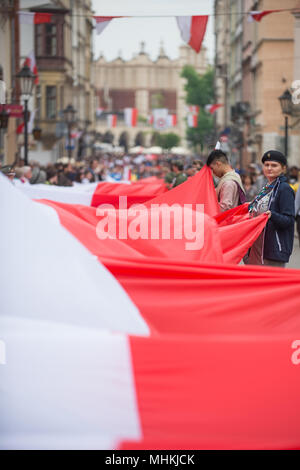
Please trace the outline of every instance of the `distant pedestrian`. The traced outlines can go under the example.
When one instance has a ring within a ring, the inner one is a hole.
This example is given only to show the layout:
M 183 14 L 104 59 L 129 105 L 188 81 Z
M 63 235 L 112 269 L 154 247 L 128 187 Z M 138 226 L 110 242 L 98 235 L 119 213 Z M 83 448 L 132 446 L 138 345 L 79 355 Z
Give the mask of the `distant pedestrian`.
M 216 190 L 220 208 L 222 212 L 226 211 L 246 202 L 245 191 L 240 177 L 230 165 L 226 154 L 220 150 L 213 150 L 210 154 L 207 160 L 207 166 L 211 168 L 214 174 L 219 180 Z

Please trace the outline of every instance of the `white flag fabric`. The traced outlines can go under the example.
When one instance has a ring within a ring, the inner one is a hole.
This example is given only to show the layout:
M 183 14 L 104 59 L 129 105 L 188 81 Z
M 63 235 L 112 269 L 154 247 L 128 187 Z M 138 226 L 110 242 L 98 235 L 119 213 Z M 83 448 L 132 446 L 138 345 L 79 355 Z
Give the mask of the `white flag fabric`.
M 116 127 L 117 123 L 117 116 L 113 114 L 109 114 L 107 117 L 107 125 L 109 128 L 113 128 Z
M 1 298 L 2 311 L 9 315 L 14 315 L 47 321 L 69 323 L 74 325 L 130 332 L 145 333 L 147 328 L 138 311 L 114 277 L 76 239 L 61 226 L 56 213 L 53 209 L 32 201 L 0 174 L 0 200 L 6 202 L 0 206 L 0 219 L 6 221 L 0 234 L 0 244 L 6 247 L 1 256 L 0 284 L 2 289 Z M 15 292 L 22 292 L 22 295 L 12 295 L 11 285 Z M 74 285 L 80 287 L 74 296 Z M 20 227 L 22 227 L 22 237 L 18 236 Z
M 125 108 L 124 111 L 124 118 L 126 126 L 131 127 L 136 127 L 137 123 L 138 112 L 137 108 Z
M 176 126 L 177 124 L 177 115 L 173 114 L 171 115 L 169 114 L 167 118 L 168 127 L 171 128 Z
M 157 109 L 153 109 L 152 113 L 153 115 L 153 125 L 156 130 L 163 130 L 168 128 L 168 109 L 164 108 L 155 108 Z
M 94 16 L 93 18 L 95 19 L 96 25 L 96 30 L 97 34 L 101 34 L 108 25 L 112 19 L 116 18 L 120 18 L 117 16 L 109 16 L 105 17 L 99 16 Z
M 180 30 L 181 36 L 184 42 L 188 44 L 198 53 L 200 52 L 202 44 L 205 35 L 208 19 L 208 15 L 204 16 L 177 16 L 176 18 L 178 26 Z
M 187 121 L 188 127 L 192 128 L 196 128 L 197 126 L 198 120 L 198 116 L 194 114 L 188 114 L 187 117 Z

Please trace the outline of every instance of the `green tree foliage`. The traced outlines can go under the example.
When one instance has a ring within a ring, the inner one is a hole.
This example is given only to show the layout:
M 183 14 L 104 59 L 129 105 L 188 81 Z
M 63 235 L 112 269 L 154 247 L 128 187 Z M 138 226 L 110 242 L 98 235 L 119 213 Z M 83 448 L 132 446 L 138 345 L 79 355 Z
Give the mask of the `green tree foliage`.
M 165 149 L 169 149 L 168 150 L 179 145 L 180 141 L 180 137 L 176 134 L 171 132 L 170 133 L 162 134 L 160 134 L 159 141 L 159 146 L 160 146 Z
M 205 111 L 205 105 L 214 103 L 214 71 L 211 67 L 203 76 L 199 75 L 193 67 L 187 64 L 182 71 L 181 76 L 187 80 L 185 87 L 186 95 L 186 101 L 187 105 L 197 105 L 201 107 L 198 116 L 198 124 L 197 128 L 187 128 L 187 139 L 195 146 L 199 144 L 203 149 L 205 138 L 213 129 L 213 117 Z

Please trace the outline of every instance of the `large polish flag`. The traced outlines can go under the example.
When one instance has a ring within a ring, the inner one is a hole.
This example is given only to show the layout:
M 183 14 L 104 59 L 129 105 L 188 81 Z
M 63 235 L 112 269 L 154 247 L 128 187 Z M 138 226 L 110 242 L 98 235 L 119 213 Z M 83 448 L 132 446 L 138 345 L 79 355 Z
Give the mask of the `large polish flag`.
M 117 115 L 113 114 L 109 114 L 107 117 L 107 125 L 109 128 L 113 128 L 116 127 L 117 123 Z
M 126 126 L 131 127 L 136 127 L 137 123 L 138 112 L 137 108 L 125 108 L 124 111 L 124 118 Z
M 183 41 L 188 44 L 198 53 L 200 52 L 202 43 L 206 30 L 208 20 L 208 16 L 206 15 L 204 16 L 177 16 L 176 18 L 178 26 L 180 30 Z
M 1 259 L 0 372 L 1 394 L 0 449 L 299 449 L 300 325 L 300 271 L 267 267 L 241 266 L 222 262 L 225 253 L 243 252 L 262 231 L 267 221 L 265 214 L 250 220 L 246 207 L 242 206 L 218 215 L 217 202 L 210 169 L 205 167 L 199 173 L 178 187 L 156 198 L 153 203 L 204 203 L 206 208 L 206 260 L 197 252 L 194 259 L 182 249 L 181 240 L 99 240 L 96 235 L 96 208 L 48 202 L 38 203 L 31 201 L 0 174 L 0 199 L 7 202 L 0 206 L 0 218 L 6 221 L 0 233 L 1 246 L 6 246 Z M 139 224 L 146 215 L 145 211 L 139 217 Z

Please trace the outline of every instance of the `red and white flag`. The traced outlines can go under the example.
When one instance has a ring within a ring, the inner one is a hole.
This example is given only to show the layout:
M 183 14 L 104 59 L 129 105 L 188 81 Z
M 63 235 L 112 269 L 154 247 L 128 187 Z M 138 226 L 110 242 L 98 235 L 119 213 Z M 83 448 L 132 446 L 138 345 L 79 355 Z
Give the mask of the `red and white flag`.
M 300 325 L 300 275 L 298 270 L 280 270 L 270 267 L 238 266 L 241 259 L 265 227 L 267 215 L 251 218 L 245 205 L 218 215 L 219 207 L 210 169 L 206 166 L 186 182 L 156 198 L 154 203 L 170 206 L 202 204 L 205 209 L 203 249 L 191 252 L 185 249 L 185 239 L 191 241 L 193 216 L 175 224 L 191 228 L 181 241 L 172 229 L 172 237 L 142 238 L 141 227 L 150 227 L 153 200 L 144 208 L 126 218 L 126 209 L 113 214 L 110 206 L 101 209 L 47 201 L 33 202 L 0 174 L 0 218 L 2 225 L 0 235 L 2 245 L 0 279 L 2 313 L 0 317 L 1 438 L 0 449 L 238 449 L 299 449 Z M 135 238 L 115 237 L 106 224 L 117 219 L 118 233 L 129 226 Z M 28 185 L 46 187 L 62 193 L 76 189 L 43 185 Z M 19 295 L 11 296 L 11 284 Z M 157 219 L 161 228 L 161 212 Z
M 101 34 L 105 28 L 106 28 L 112 19 L 116 18 L 120 18 L 120 16 L 102 17 L 104 16 L 93 16 L 94 20 L 95 18 L 96 26 L 96 30 L 97 34 Z
M 33 130 L 34 125 L 34 121 L 35 115 L 36 110 L 32 110 L 31 112 L 30 110 L 30 114 L 27 126 L 28 134 L 31 134 Z M 25 125 L 24 121 L 17 127 L 16 132 L 18 134 L 22 134 L 24 131 Z
M 36 75 L 35 84 L 36 85 L 40 84 L 39 83 L 39 78 L 38 73 L 35 56 L 33 51 L 32 50 L 26 58 L 23 65 L 27 65 L 30 69 L 33 74 Z
M 96 117 L 100 117 L 104 110 L 104 108 L 102 107 L 100 107 L 96 109 Z
M 204 16 L 180 16 L 176 17 L 177 23 L 180 30 L 183 41 L 188 44 L 198 53 L 200 52 L 202 43 L 206 30 L 208 20 L 208 16 L 206 15 Z
M 52 18 L 52 14 L 48 13 L 44 13 L 24 12 L 19 12 L 19 23 L 22 24 L 31 24 L 31 25 L 35 24 L 50 23 Z
M 168 127 L 175 127 L 177 124 L 177 115 L 175 114 L 171 115 L 169 114 L 167 118 Z
M 205 106 L 205 110 L 211 114 L 214 114 L 216 110 L 223 106 L 223 104 L 209 104 Z
M 192 128 L 196 128 L 198 124 L 198 116 L 194 114 L 188 114 L 187 117 L 187 121 L 188 127 Z
M 113 114 L 109 114 L 107 117 L 107 125 L 109 128 L 113 128 L 116 127 L 117 123 L 117 115 Z
M 154 118 L 152 113 L 151 115 L 148 116 L 148 124 L 152 126 L 154 122 Z
M 194 114 L 198 115 L 200 107 L 197 105 L 189 105 L 187 108 L 187 109 L 190 114 Z
M 124 111 L 124 118 L 126 126 L 131 127 L 136 127 L 137 123 L 138 112 L 137 108 L 125 108 Z
M 260 22 L 262 18 L 269 14 L 282 11 L 283 10 L 266 10 L 262 11 L 250 11 L 248 14 L 248 22 L 253 22 L 254 20 L 258 22 Z
M 153 124 L 155 129 L 158 130 L 162 130 L 167 129 L 168 125 L 168 109 L 164 108 L 156 108 L 158 109 L 153 109 Z

